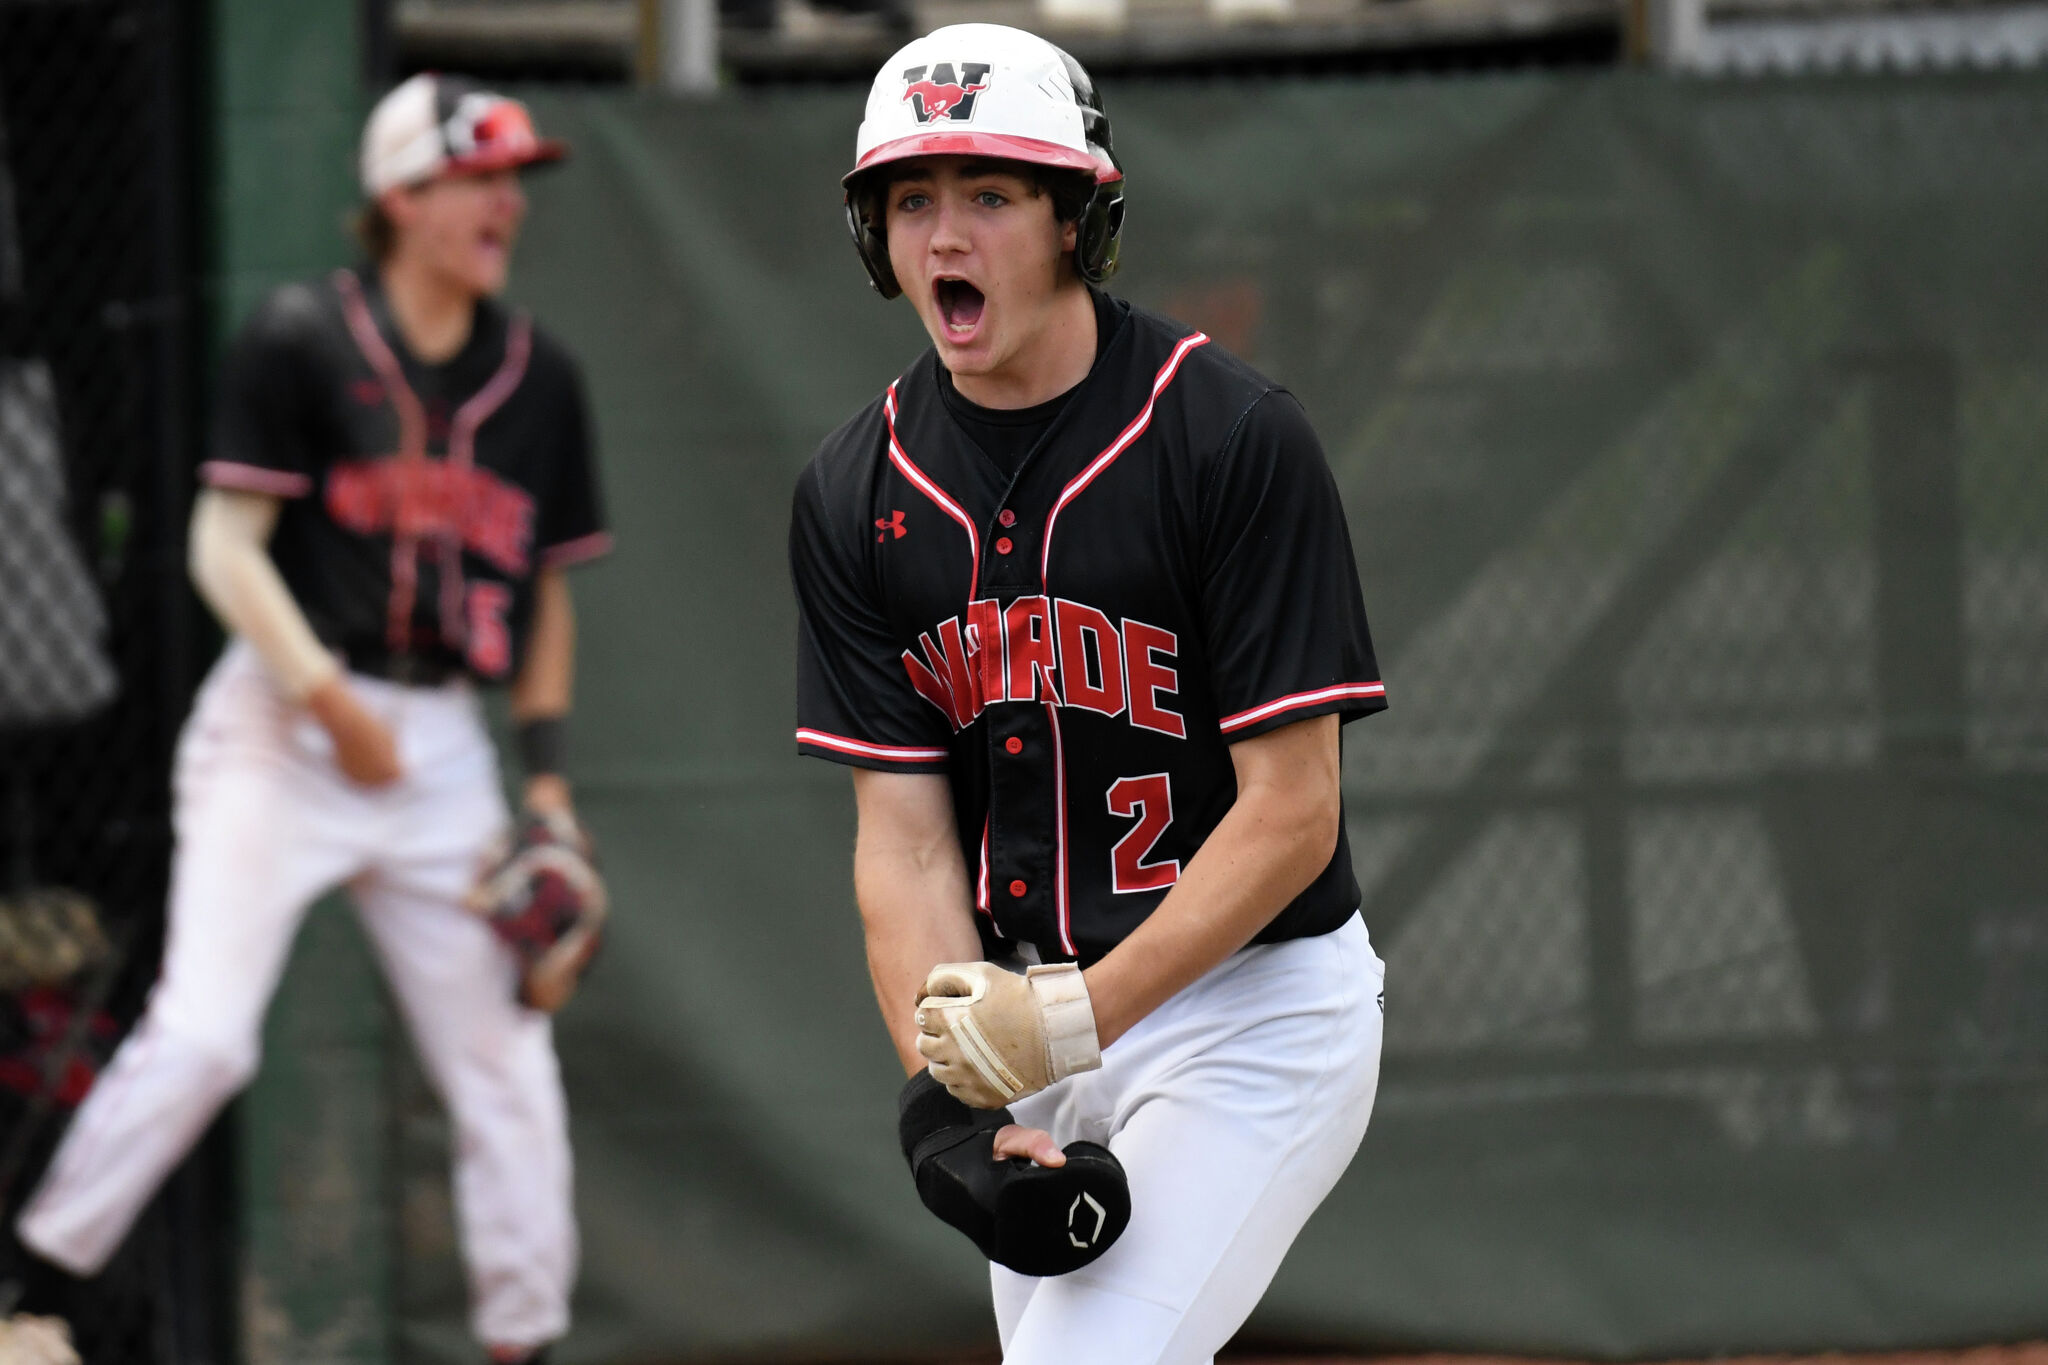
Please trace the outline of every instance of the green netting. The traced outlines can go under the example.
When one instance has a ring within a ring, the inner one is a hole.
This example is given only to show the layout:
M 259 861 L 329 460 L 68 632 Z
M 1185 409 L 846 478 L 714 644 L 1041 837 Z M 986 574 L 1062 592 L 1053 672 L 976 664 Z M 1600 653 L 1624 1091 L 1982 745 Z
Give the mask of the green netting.
M 1706 84 L 1603 75 L 1356 83 L 1136 86 L 1108 90 L 1133 203 L 1120 291 L 1200 325 L 1297 390 L 1324 436 L 1348 505 L 1393 707 L 1350 733 L 1346 795 L 1372 932 L 1388 960 L 1388 1055 L 1378 1114 L 1356 1166 L 1301 1240 L 1253 1325 L 1268 1338 L 1625 1356 L 1982 1341 L 2048 1333 L 2048 331 L 2047 87 L 2035 76 Z M 874 300 L 841 233 L 837 196 L 860 96 L 836 89 L 681 103 L 613 94 L 536 96 L 538 120 L 576 143 L 576 160 L 539 181 L 516 289 L 585 358 L 601 424 L 620 552 L 578 579 L 584 639 L 577 766 L 620 907 L 613 943 L 560 1030 L 575 1119 L 586 1257 L 572 1361 L 812 1351 L 885 1358 L 988 1341 L 985 1279 L 971 1247 L 921 1212 L 891 1141 L 895 1069 L 870 1001 L 849 885 L 851 802 L 845 774 L 792 756 L 792 615 L 783 555 L 789 485 L 819 437 L 882 387 L 923 344 L 908 308 Z M 410 1219 L 401 1299 L 422 1349 L 453 1355 L 461 1293 L 439 1218 Z M 441 1154 L 430 1141 L 406 1145 L 414 1198 L 429 1210 Z

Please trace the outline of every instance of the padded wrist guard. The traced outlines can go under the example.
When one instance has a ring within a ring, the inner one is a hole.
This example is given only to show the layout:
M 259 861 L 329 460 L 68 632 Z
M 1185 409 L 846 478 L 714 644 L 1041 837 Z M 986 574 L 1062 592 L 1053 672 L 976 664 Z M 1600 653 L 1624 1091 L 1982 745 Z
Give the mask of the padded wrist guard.
M 1107 1251 L 1127 1226 L 1131 1208 L 1127 1177 L 1118 1159 L 1102 1145 L 1080 1140 L 1065 1146 L 1066 1165 L 1046 1168 L 1027 1158 L 993 1159 L 995 1132 L 1016 1120 L 1007 1109 L 972 1109 L 953 1097 L 927 1072 L 919 1072 L 906 1083 L 899 1098 L 899 1141 L 922 1201 L 937 1217 L 967 1235 L 988 1259 L 1027 1276 L 1059 1276 L 1087 1265 Z

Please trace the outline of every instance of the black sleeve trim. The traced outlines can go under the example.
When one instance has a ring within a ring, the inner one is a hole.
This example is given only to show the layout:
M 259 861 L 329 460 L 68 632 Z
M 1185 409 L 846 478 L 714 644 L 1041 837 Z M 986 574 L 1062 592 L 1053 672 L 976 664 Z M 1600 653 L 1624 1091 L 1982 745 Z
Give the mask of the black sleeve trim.
M 879 744 L 809 728 L 798 728 L 796 737 L 800 754 L 852 766 L 888 771 L 923 773 L 944 773 L 949 771 L 950 753 L 944 748 Z
M 1384 683 L 1373 681 L 1335 685 L 1280 697 L 1221 719 L 1218 726 L 1227 739 L 1233 742 L 1277 729 L 1301 720 L 1335 712 L 1350 720 L 1385 709 L 1387 705 Z

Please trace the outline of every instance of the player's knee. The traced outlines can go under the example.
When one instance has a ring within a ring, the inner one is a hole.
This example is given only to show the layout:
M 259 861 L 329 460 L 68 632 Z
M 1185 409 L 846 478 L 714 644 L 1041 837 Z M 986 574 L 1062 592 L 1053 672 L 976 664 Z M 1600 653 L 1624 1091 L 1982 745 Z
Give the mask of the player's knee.
M 155 1022 L 156 1044 L 177 1060 L 175 1064 L 196 1096 L 217 1103 L 236 1095 L 254 1076 L 261 1060 L 260 1042 L 253 1032 L 190 1026 L 175 1020 L 160 1020 Z
M 199 1048 L 203 1084 L 221 1100 L 232 1097 L 248 1084 L 256 1074 L 260 1060 L 260 1049 L 255 1043 L 243 1040 L 208 1039 L 202 1041 Z
M 566 1103 L 561 1093 L 558 1070 L 551 1055 L 528 1055 L 517 1049 L 492 1049 L 480 1056 L 465 1056 L 464 1063 L 441 1076 L 439 1088 L 459 1138 L 474 1134 L 484 1138 L 512 1127 L 526 1133 L 566 1130 Z

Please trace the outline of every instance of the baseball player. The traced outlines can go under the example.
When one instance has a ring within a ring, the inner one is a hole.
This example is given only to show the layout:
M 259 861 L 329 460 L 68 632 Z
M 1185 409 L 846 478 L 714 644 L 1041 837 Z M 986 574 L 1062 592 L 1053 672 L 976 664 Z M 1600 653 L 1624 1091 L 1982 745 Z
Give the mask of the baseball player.
M 564 1331 L 576 1253 L 565 1107 L 547 1013 L 520 1003 L 518 956 L 464 900 L 509 822 L 492 747 L 479 713 L 479 686 L 509 684 L 530 812 L 569 819 L 560 737 L 571 694 L 574 624 L 564 570 L 607 549 L 580 378 L 571 358 L 525 315 L 496 305 L 526 207 L 518 168 L 564 155 L 562 144 L 538 138 L 522 105 L 453 77 L 419 76 L 388 93 L 369 117 L 360 151 L 368 264 L 276 290 L 247 323 L 224 362 L 215 440 L 193 516 L 190 561 L 196 587 L 231 636 L 182 733 L 174 774 L 176 848 L 163 969 L 144 1016 L 80 1111 L 17 1225 L 22 1242 L 42 1258 L 81 1276 L 104 1266 L 157 1186 L 257 1067 L 261 1021 L 308 903 L 337 885 L 350 891 L 426 1067 L 453 1118 L 458 1221 L 473 1288 L 473 1330 L 498 1361 L 529 1360 Z
M 859 821 L 854 876 L 877 1001 L 906 1072 L 902 1137 L 926 1202 L 988 1250 L 1004 1359 L 1026 1365 L 1206 1363 L 1244 1320 L 1363 1137 L 1377 1086 L 1383 969 L 1362 922 L 1341 813 L 1339 725 L 1385 705 L 1339 499 L 1316 437 L 1296 400 L 1202 334 L 1094 289 L 1115 268 L 1125 200 L 1108 120 L 1086 72 L 1057 48 L 1018 29 L 970 23 L 941 29 L 902 48 L 874 78 L 846 187 L 849 228 L 875 288 L 910 300 L 933 346 L 820 448 L 796 488 L 789 552 L 799 607 L 799 751 L 852 766 Z M 1102 1183 L 1042 1198 L 1040 1178 L 1085 1154 L 1094 1179 L 1128 1181 L 1128 1229 L 1104 1250 Z M 1048 1206 L 1066 1220 L 1047 1244 L 1017 1221 Z M 1064 1261 L 1056 1243 L 1098 1244 Z

